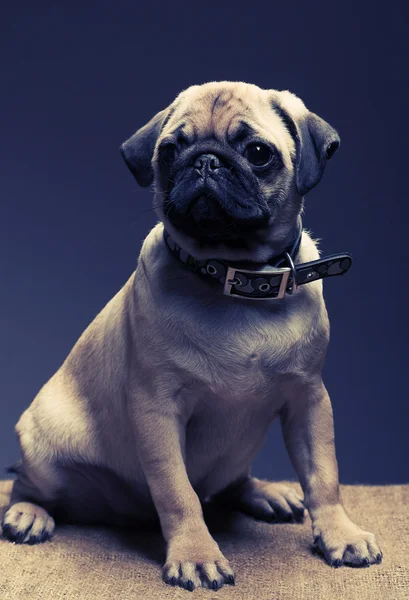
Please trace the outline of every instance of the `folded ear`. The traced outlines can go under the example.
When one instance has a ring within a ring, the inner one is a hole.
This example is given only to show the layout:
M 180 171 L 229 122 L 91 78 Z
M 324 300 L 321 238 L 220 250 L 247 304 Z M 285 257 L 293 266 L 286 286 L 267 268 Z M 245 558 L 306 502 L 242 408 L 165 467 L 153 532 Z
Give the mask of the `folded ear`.
M 126 163 L 139 185 L 146 187 L 150 185 L 153 181 L 153 171 L 151 163 L 153 157 L 155 146 L 168 111 L 169 110 L 165 109 L 156 114 L 147 124 L 138 130 L 126 141 L 120 147 L 121 153 Z
M 327 161 L 331 158 L 340 145 L 340 137 L 334 128 L 316 114 L 306 109 L 294 116 L 281 104 L 273 103 L 273 107 L 284 121 L 296 144 L 296 157 L 295 164 L 296 184 L 299 195 L 303 196 L 319 183 L 323 175 Z

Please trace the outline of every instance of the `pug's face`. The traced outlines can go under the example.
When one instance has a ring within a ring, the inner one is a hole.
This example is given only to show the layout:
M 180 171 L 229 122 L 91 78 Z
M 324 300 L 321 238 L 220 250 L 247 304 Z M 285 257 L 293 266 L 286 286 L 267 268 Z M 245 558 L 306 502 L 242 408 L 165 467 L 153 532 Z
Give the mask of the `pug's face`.
M 279 253 L 290 243 L 294 235 L 304 196 L 321 178 L 326 161 L 339 145 L 339 136 L 326 122 L 307 110 L 301 100 L 288 92 L 261 89 L 254 85 L 244 83 L 220 82 L 191 87 L 181 93 L 169 107 L 157 115 L 120 148 L 126 161 L 140 185 L 155 185 L 155 211 L 165 227 L 182 248 L 200 259 L 209 257 L 262 262 Z

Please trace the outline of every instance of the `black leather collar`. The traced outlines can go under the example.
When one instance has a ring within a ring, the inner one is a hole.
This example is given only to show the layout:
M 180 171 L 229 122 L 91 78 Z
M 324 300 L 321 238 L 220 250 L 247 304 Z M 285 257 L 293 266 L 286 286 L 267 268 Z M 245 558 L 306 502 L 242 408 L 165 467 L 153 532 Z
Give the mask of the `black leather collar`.
M 250 267 L 231 266 L 228 262 L 220 259 L 213 259 L 198 260 L 188 253 L 176 243 L 164 227 L 163 234 L 165 243 L 171 253 L 187 267 L 207 281 L 223 285 L 223 294 L 231 296 L 256 300 L 271 299 L 281 299 L 287 294 L 294 294 L 298 286 L 317 280 L 346 273 L 351 266 L 352 258 L 350 254 L 346 253 L 332 255 L 310 262 L 299 264 L 295 264 L 301 243 L 303 229 L 301 219 L 299 221 L 296 236 L 292 244 L 281 255 L 273 257 L 266 263 L 248 263 Z

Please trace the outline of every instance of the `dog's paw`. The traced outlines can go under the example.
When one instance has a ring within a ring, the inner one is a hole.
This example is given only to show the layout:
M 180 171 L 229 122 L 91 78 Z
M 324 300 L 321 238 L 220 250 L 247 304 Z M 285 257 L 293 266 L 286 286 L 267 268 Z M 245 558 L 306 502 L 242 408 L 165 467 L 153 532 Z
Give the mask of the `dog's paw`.
M 322 554 L 329 565 L 335 567 L 343 565 L 354 567 L 368 567 L 372 564 L 379 564 L 382 560 L 383 555 L 378 545 L 374 534 L 363 530 L 357 525 L 351 521 L 344 511 L 334 511 L 332 517 L 328 514 L 323 518 L 315 520 L 313 524 L 314 549 Z
M 170 541 L 166 563 L 163 568 L 163 580 L 168 584 L 175 586 L 177 585 L 191 591 L 199 587 L 206 587 L 217 591 L 225 584 L 235 585 L 235 577 L 228 561 L 223 555 L 217 545 L 211 537 L 204 536 L 203 541 L 192 536 L 188 539 L 179 539 L 174 542 Z
M 271 523 L 275 522 L 277 523 L 282 522 L 302 523 L 307 513 L 303 503 L 303 499 L 291 488 L 283 484 L 260 480 L 256 478 L 249 478 L 239 488 L 234 490 L 230 497 L 225 495 L 222 501 L 224 506 L 236 510 L 243 512 L 251 517 Z
M 10 507 L 4 515 L 2 522 L 2 535 L 13 542 L 20 543 L 34 544 L 43 542 L 51 538 L 55 526 L 54 519 L 48 514 L 46 510 L 39 506 L 28 502 L 18 502 Z

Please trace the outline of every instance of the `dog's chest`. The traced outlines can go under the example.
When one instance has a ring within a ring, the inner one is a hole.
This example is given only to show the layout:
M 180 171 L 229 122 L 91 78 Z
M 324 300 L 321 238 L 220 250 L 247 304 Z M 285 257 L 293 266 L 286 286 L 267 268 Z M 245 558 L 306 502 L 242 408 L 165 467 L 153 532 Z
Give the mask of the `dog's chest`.
M 279 307 L 273 311 L 261 310 L 254 306 L 243 305 L 237 306 L 217 306 L 203 314 L 196 310 L 184 310 L 178 319 L 174 318 L 165 325 L 165 332 L 170 355 L 173 364 L 207 387 L 213 394 L 233 395 L 237 401 L 240 397 L 246 398 L 251 394 L 271 393 L 272 379 L 276 375 L 302 372 L 307 367 L 310 353 L 314 351 L 312 340 L 314 336 L 317 316 L 313 311 L 302 311 L 302 301 Z

